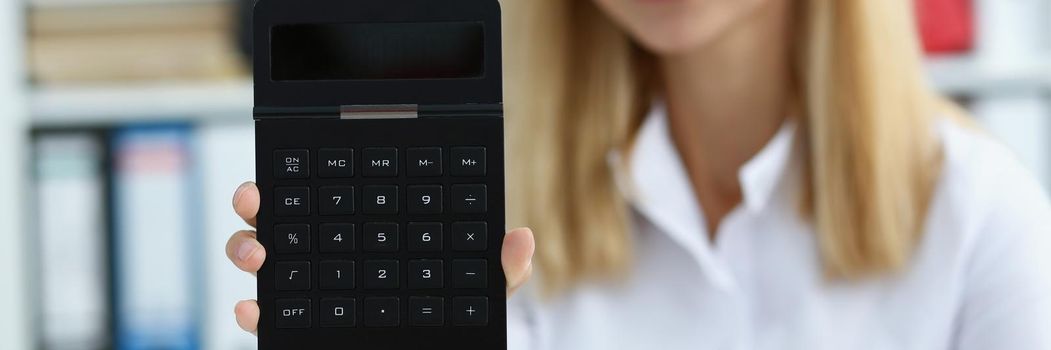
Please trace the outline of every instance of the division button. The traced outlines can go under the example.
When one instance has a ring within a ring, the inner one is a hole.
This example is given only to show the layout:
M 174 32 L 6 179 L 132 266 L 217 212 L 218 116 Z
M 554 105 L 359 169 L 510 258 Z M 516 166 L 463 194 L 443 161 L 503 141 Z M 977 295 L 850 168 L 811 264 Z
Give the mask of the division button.
M 452 185 L 452 210 L 456 213 L 485 213 L 487 210 L 487 194 L 486 185 Z

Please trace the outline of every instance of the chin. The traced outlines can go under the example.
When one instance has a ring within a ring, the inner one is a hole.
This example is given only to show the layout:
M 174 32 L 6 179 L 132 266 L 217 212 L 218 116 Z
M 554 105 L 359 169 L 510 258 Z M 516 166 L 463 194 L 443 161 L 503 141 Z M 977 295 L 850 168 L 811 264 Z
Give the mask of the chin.
M 696 24 L 687 28 L 664 28 L 668 30 L 654 30 L 650 28 L 644 31 L 640 31 L 633 33 L 632 38 L 641 46 L 648 51 L 659 56 L 682 54 L 701 49 L 714 40 L 717 36 L 718 32 L 717 28 L 705 28 Z

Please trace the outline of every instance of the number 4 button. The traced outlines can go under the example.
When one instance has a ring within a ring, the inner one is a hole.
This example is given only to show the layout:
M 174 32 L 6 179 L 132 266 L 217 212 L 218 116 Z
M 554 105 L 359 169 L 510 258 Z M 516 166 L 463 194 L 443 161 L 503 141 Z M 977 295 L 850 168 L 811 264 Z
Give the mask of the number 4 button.
M 353 252 L 355 249 L 355 225 L 348 223 L 327 223 L 320 226 L 320 235 L 319 248 L 322 253 L 338 253 Z

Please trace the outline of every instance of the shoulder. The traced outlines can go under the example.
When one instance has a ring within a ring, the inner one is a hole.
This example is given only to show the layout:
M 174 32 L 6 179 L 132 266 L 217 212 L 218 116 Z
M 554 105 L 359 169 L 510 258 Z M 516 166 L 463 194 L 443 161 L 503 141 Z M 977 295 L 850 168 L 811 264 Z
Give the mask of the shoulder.
M 1015 282 L 1021 282 L 1044 269 L 1051 266 L 1051 208 L 1046 191 L 1031 172 L 1022 164 L 1016 155 L 983 130 L 967 126 L 955 121 L 941 120 L 937 128 L 943 144 L 944 160 L 939 183 L 932 201 L 927 223 L 928 233 L 934 235 L 932 243 L 939 244 L 955 242 L 961 253 L 969 278 L 975 278 L 977 274 L 986 275 L 980 280 L 1007 278 L 1007 274 L 998 278 L 991 275 L 1006 273 L 1018 278 Z
M 949 205 L 953 213 L 966 216 L 972 224 L 986 226 L 1005 216 L 1024 221 L 1037 220 L 1031 224 L 1048 223 L 1051 218 L 1051 208 L 1045 190 L 1032 173 L 1023 165 L 1015 154 L 983 130 L 946 119 L 940 119 L 936 129 L 942 141 L 944 160 L 934 203 Z

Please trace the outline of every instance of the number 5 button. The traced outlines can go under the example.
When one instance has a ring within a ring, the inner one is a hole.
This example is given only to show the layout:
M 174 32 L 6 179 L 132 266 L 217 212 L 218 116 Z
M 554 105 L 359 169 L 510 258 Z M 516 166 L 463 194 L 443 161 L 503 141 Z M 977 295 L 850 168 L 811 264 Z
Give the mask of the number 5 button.
M 324 216 L 343 215 L 350 215 L 354 213 L 354 190 L 353 186 L 327 186 L 319 188 L 319 208 L 320 214 Z

